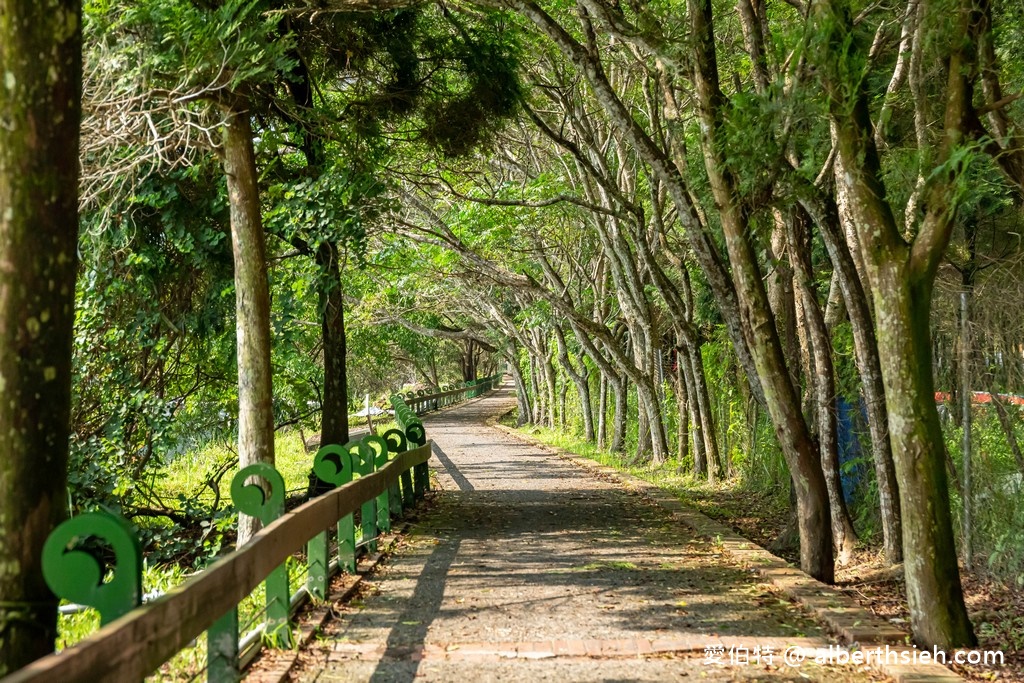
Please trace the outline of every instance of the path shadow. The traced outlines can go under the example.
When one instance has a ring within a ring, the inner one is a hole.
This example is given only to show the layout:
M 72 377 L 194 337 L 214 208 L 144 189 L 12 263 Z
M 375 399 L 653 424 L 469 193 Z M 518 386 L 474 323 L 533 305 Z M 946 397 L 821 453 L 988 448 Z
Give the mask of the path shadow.
M 433 442 L 433 453 L 441 463 L 450 477 L 455 481 L 461 491 L 474 491 L 475 487 L 463 474 L 436 442 Z

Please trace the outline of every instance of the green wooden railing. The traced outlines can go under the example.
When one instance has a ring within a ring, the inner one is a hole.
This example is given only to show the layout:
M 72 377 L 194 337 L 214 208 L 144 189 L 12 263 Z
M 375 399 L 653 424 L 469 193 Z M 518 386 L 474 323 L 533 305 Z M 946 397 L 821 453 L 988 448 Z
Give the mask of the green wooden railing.
M 440 392 L 429 393 L 425 390 L 420 390 L 416 392 L 408 392 L 400 396 L 413 411 L 417 415 L 421 415 L 479 396 L 496 387 L 501 383 L 504 373 L 499 373 L 491 376 L 454 385 L 445 385 Z
M 313 466 L 318 477 L 338 487 L 284 515 L 284 481 L 270 465 L 258 464 L 243 468 L 233 479 L 231 490 L 236 508 L 262 520 L 265 526 L 249 542 L 159 598 L 141 606 L 141 553 L 137 538 L 124 520 L 104 512 L 83 513 L 56 528 L 44 547 L 44 577 L 57 596 L 99 609 L 102 628 L 77 645 L 39 660 L 4 679 L 4 683 L 35 681 L 140 681 L 207 631 L 207 676 L 209 681 L 238 681 L 243 660 L 251 658 L 263 639 L 279 647 L 293 647 L 291 616 L 295 595 L 290 593 L 286 560 L 305 548 L 308 568 L 305 592 L 319 600 L 327 598 L 328 582 L 333 567 L 354 573 L 358 551 L 375 549 L 379 532 L 390 529 L 391 521 L 423 496 L 429 485 L 427 466 L 431 451 L 422 424 L 400 398 L 396 410 L 401 427 L 344 444 L 324 446 L 316 455 Z M 263 583 L 266 595 L 266 622 L 247 653 L 239 636 L 238 604 Z M 108 573 L 95 549 L 101 543 L 112 549 L 116 560 Z M 362 540 L 358 545 L 353 515 L 360 510 Z M 336 559 L 331 559 L 330 535 L 337 535 Z

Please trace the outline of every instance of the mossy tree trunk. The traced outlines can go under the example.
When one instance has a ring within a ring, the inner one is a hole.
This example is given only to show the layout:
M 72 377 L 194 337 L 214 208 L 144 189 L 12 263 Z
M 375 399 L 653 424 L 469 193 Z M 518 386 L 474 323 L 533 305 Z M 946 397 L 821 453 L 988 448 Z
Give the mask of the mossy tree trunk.
M 918 150 L 924 174 L 936 169 L 924 186 L 923 203 L 911 217 L 913 237 L 909 242 L 900 230 L 887 194 L 869 113 L 868 96 L 860 73 L 848 70 L 857 59 L 838 54 L 827 45 L 850 44 L 850 51 L 866 52 L 868 46 L 855 38 L 850 8 L 835 0 L 814 0 L 810 14 L 819 38 L 810 54 L 828 94 L 837 150 L 836 179 L 847 195 L 875 310 L 877 337 L 902 514 L 905 578 L 914 640 L 921 646 L 943 648 L 970 646 L 976 642 L 963 599 L 949 504 L 948 480 L 945 469 L 946 453 L 934 396 L 930 325 L 931 302 L 936 272 L 947 248 L 957 213 L 956 185 L 966 165 L 953 162 L 975 115 L 972 102 L 977 74 L 976 47 L 986 2 L 960 1 L 952 18 L 928 29 L 927 40 L 941 49 L 949 60 L 943 100 L 945 108 L 941 139 L 936 150 L 928 146 Z M 921 5 L 922 16 L 934 16 L 940 9 Z M 955 27 L 955 36 L 931 32 Z
M 837 276 L 852 329 L 858 370 L 860 375 L 871 439 L 872 453 L 878 491 L 885 557 L 890 564 L 897 564 L 903 560 L 901 514 L 896 476 L 888 427 L 888 417 L 874 325 L 862 276 L 856 265 L 856 260 L 848 245 L 841 225 L 838 207 L 830 196 L 818 194 L 812 190 L 816 197 L 801 196 L 802 205 L 818 226 Z M 797 192 L 803 193 L 809 185 Z
M 581 356 L 578 368 L 574 365 L 569 356 L 564 331 L 560 326 L 554 325 L 554 330 L 557 346 L 559 363 L 568 375 L 576 387 L 581 406 L 581 412 L 584 424 L 584 438 L 591 443 L 595 441 L 595 433 L 592 402 L 590 387 L 590 372 Z M 564 409 L 562 419 L 565 420 Z
M 264 232 L 260 210 L 257 176 L 250 115 L 244 106 L 236 105 L 227 109 L 223 148 L 223 163 L 228 185 L 236 296 L 236 332 L 239 405 L 238 448 L 240 468 L 258 462 L 274 464 L 274 424 L 272 406 L 270 303 Z M 242 545 L 260 528 L 258 519 L 240 514 L 237 544 Z
M 688 0 L 687 6 L 694 43 L 694 60 L 692 71 L 696 104 L 701 123 L 701 139 L 709 182 L 720 216 L 738 299 L 740 316 L 775 431 L 790 471 L 796 492 L 800 541 L 801 568 L 819 580 L 830 584 L 834 577 L 834 567 L 828 491 L 818 455 L 807 423 L 802 413 L 797 390 L 789 367 L 752 242 L 748 210 L 738 199 L 737 182 L 723 149 L 723 116 L 728 103 L 719 85 L 711 0 Z
M 513 341 L 513 346 L 511 351 L 507 351 L 505 356 L 514 379 L 516 390 L 518 412 L 517 419 L 517 427 L 520 427 L 529 422 L 531 413 L 530 401 L 525 381 L 519 361 L 517 350 L 518 346 Z
M 81 103 L 81 8 L 76 0 L 0 0 L 0 435 L 0 678 L 52 651 L 56 634 L 57 601 L 43 581 L 40 558 L 46 537 L 66 515 L 66 488 L 70 411 L 72 335 L 77 264 L 79 137 Z

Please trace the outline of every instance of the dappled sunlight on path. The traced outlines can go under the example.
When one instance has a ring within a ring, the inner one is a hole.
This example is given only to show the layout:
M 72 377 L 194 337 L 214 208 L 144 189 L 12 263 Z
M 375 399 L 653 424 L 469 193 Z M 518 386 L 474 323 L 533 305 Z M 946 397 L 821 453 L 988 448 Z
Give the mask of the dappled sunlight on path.
M 694 537 L 662 510 L 536 446 L 522 442 L 484 423 L 513 406 L 514 395 L 507 385 L 492 395 L 426 419 L 427 435 L 436 442 L 431 466 L 440 490 L 408 540 L 363 599 L 327 625 L 312 649 L 303 655 L 297 681 L 522 680 L 670 680 L 692 675 L 720 680 L 870 680 L 873 676 L 847 669 L 825 669 L 808 664 L 797 669 L 782 664 L 786 646 L 829 647 L 822 630 L 709 541 Z M 720 664 L 705 661 L 708 647 L 721 648 Z

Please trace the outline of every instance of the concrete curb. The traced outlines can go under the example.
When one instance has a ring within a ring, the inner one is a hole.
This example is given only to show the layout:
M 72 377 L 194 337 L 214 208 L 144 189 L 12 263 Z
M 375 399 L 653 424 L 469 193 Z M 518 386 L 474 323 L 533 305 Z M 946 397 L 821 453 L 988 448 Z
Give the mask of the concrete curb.
M 505 425 L 499 424 L 501 415 L 487 420 L 487 424 L 513 437 L 544 449 L 582 468 L 619 481 L 624 487 L 667 511 L 699 535 L 716 541 L 735 559 L 752 569 L 807 611 L 810 615 L 824 625 L 843 643 L 864 652 L 878 648 L 889 655 L 884 659 L 873 657 L 868 662 L 871 667 L 900 683 L 948 683 L 965 680 L 942 664 L 934 663 L 903 663 L 904 657 L 913 662 L 917 648 L 906 645 L 907 634 L 867 611 L 848 596 L 836 589 L 814 579 L 796 567 L 681 501 L 660 487 L 584 457 L 544 443 Z

